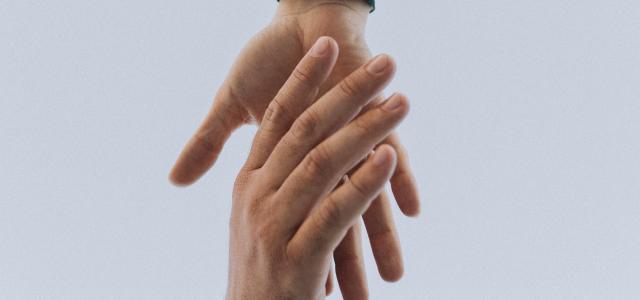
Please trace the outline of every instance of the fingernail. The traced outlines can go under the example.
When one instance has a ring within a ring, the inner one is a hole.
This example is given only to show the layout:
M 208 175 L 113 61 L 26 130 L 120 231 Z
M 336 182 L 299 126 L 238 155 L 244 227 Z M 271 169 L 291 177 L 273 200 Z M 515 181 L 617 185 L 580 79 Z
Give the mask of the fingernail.
M 374 166 L 379 167 L 380 167 L 386 164 L 388 160 L 388 154 L 387 156 L 384 152 L 386 151 L 379 150 L 377 151 L 375 151 L 372 162 Z
M 367 71 L 368 71 L 374 74 L 378 74 L 382 72 L 387 68 L 388 64 L 388 59 L 386 55 L 378 55 L 372 62 L 371 61 L 367 67 Z
M 402 100 L 399 94 L 395 93 L 383 104 L 382 109 L 386 111 L 392 111 L 402 106 Z
M 311 51 L 311 55 L 315 57 L 321 57 L 326 55 L 328 51 L 329 47 L 329 39 L 326 37 L 320 37 L 315 43 L 312 47 Z

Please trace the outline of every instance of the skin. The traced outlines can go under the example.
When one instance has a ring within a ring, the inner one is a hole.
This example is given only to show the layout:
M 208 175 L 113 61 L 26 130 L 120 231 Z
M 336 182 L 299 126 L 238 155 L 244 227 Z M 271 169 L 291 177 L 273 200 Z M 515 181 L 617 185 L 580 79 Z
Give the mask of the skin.
M 357 221 L 376 198 L 396 169 L 397 154 L 393 147 L 383 144 L 371 154 L 371 149 L 383 141 L 408 113 L 408 102 L 403 95 L 397 94 L 361 113 L 393 76 L 394 64 L 390 57 L 382 54 L 359 68 L 317 100 L 318 87 L 324 83 L 335 65 L 338 49 L 335 41 L 327 37 L 319 39 L 308 55 L 304 57 L 269 105 L 256 135 L 248 158 L 238 175 L 234 186 L 232 215 L 230 222 L 230 261 L 227 299 L 323 299 L 326 294 L 326 281 L 331 271 L 332 260 L 339 261 L 340 255 L 351 256 L 350 250 L 342 253 L 336 250 L 350 245 L 349 240 L 357 239 Z M 353 287 L 342 291 L 344 299 L 363 299 L 368 297 L 366 290 L 357 277 L 343 277 L 339 284 Z M 345 264 L 335 264 L 338 275 Z M 343 175 L 355 168 L 347 178 Z
M 363 0 L 282 0 L 271 23 L 253 37 L 243 49 L 216 95 L 212 108 L 183 150 L 172 171 L 170 177 L 175 184 L 183 186 L 193 183 L 213 165 L 228 138 L 236 128 L 246 124 L 255 123 L 261 124 L 269 113 L 268 106 L 292 72 L 301 78 L 304 73 L 294 73 L 296 66 L 318 38 L 322 36 L 331 36 L 340 46 L 339 54 L 336 45 L 334 54 L 335 65 L 326 78 L 313 92 L 313 98 L 323 95 L 371 58 L 363 35 L 370 8 Z M 362 216 L 380 275 L 386 281 L 396 281 L 403 275 L 403 265 L 400 244 L 393 219 L 388 195 L 382 190 L 367 211 Z M 360 242 L 360 228 L 354 225 L 334 254 L 336 267 L 335 272 L 342 291 L 347 290 L 347 294 L 364 294 L 367 289 Z M 397 167 L 390 181 L 396 202 L 405 215 L 416 216 L 419 212 L 418 193 L 406 154 L 396 134 L 390 133 L 382 142 L 392 146 L 397 154 Z M 287 114 L 278 117 L 291 117 L 308 107 L 303 104 L 284 103 L 282 108 Z M 387 81 L 380 85 L 372 99 L 361 110 L 366 111 L 382 101 L 381 90 Z M 269 153 L 270 147 L 253 150 Z M 392 62 L 390 74 L 396 69 Z M 330 279 L 326 289 L 331 290 Z M 344 89 L 353 89 L 348 84 Z

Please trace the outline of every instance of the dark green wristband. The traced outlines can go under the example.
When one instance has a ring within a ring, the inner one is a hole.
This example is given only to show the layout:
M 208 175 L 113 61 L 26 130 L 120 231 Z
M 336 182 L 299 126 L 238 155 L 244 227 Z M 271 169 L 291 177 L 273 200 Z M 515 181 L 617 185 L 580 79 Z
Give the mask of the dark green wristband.
M 374 11 L 375 11 L 375 0 L 367 0 L 368 4 L 371 6 L 371 10 L 370 13 Z
M 366 0 L 366 2 L 371 6 L 371 10 L 370 13 L 374 11 L 375 11 L 375 0 Z M 278 2 L 280 1 L 278 0 L 277 0 Z

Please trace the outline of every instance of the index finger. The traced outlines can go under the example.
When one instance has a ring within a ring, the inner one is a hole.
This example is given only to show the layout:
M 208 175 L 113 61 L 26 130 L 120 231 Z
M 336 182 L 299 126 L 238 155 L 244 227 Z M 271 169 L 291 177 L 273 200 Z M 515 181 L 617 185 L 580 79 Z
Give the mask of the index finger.
M 300 114 L 315 101 L 321 84 L 327 79 L 336 62 L 338 54 L 338 45 L 331 37 L 320 37 L 307 54 L 303 57 L 267 108 L 258 132 L 255 137 L 251 151 L 245 167 L 250 170 L 260 168 L 268 158 L 274 148 Z

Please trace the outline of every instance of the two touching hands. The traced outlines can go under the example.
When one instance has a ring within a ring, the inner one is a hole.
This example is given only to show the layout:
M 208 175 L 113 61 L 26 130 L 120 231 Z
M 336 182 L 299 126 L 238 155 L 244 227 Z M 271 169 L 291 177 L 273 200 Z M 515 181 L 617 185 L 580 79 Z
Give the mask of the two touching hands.
M 249 158 L 236 180 L 232 212 L 229 291 L 229 298 L 282 298 L 286 296 L 312 298 L 324 296 L 325 288 L 331 291 L 331 253 L 335 262 L 338 281 L 345 299 L 367 298 L 367 290 L 357 217 L 362 215 L 381 276 L 388 281 L 398 280 L 403 272 L 400 248 L 387 196 L 382 190 L 385 182 L 390 179 L 396 200 L 404 214 L 415 215 L 419 212 L 417 191 L 405 154 L 392 129 L 408 111 L 406 101 L 402 95 L 393 95 L 386 103 L 399 105 L 393 109 L 385 109 L 378 94 L 391 79 L 396 68 L 388 56 L 379 56 L 380 61 L 365 63 L 370 57 L 363 35 L 369 8 L 363 1 L 283 0 L 272 23 L 254 37 L 243 50 L 217 95 L 212 109 L 181 155 L 171 174 L 172 181 L 181 185 L 191 184 L 214 163 L 226 140 L 236 127 L 255 121 L 261 124 Z M 389 145 L 379 146 L 376 155 L 352 170 L 379 142 Z M 318 40 L 318 47 L 303 59 L 304 54 L 320 36 L 332 36 Z M 343 184 L 337 187 L 343 174 L 350 174 Z
M 235 182 L 231 223 L 230 269 L 228 299 L 322 299 L 325 295 L 325 284 L 331 268 L 332 255 L 349 230 L 357 221 L 391 177 L 396 165 L 396 151 L 388 145 L 382 145 L 348 176 L 343 176 L 361 162 L 379 142 L 383 140 L 408 112 L 408 104 L 404 96 L 396 93 L 383 103 L 376 105 L 361 115 L 356 116 L 391 79 L 394 69 L 392 59 L 382 54 L 357 70 L 317 100 L 317 89 L 328 77 L 336 60 L 338 47 L 334 40 L 325 37 L 320 39 L 298 66 L 268 107 L 254 140 L 251 152 Z M 368 292 L 361 282 L 342 281 L 341 288 L 348 298 L 365 298 Z M 363 270 L 360 265 L 353 269 L 347 269 L 340 275 Z M 356 239 L 353 234 L 348 239 Z

